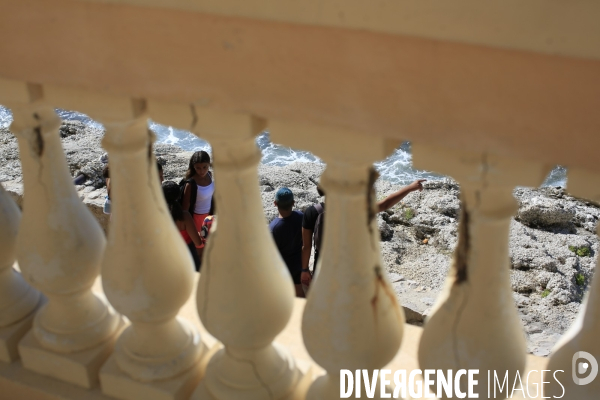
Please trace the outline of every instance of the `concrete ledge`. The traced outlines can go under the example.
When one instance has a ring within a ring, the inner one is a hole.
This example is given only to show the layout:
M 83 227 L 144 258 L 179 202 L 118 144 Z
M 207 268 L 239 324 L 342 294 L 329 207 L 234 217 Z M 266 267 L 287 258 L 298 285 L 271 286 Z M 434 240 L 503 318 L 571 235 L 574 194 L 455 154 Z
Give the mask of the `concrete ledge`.
M 98 385 L 99 379 L 99 370 L 113 351 L 114 346 L 116 339 L 126 324 L 121 318 L 116 333 L 103 343 L 91 349 L 73 353 L 63 354 L 57 353 L 44 348 L 33 335 L 31 329 L 19 343 L 19 351 L 23 367 L 39 374 L 49 376 L 85 388 L 92 388 Z
M 0 328 L 0 361 L 8 363 L 15 361 L 20 358 L 17 346 L 18 344 L 31 328 L 35 312 L 32 313 L 21 320 L 7 327 Z
M 169 380 L 149 383 L 140 382 L 130 378 L 124 373 L 119 368 L 114 357 L 110 357 L 101 370 L 100 375 L 102 390 L 107 396 L 123 400 L 138 399 L 169 400 L 187 400 L 202 378 L 205 367 L 204 363 L 200 362 L 194 367 L 177 377 Z
M 37 374 L 24 368 L 21 362 L 17 360 L 11 364 L 0 362 L 0 397 L 13 400 L 108 400 L 112 398 L 103 394 L 99 387 L 88 390 Z M 284 330 L 277 337 L 275 341 L 288 349 L 302 371 L 306 373 L 311 382 L 302 382 L 307 385 L 323 374 L 323 369 L 314 362 L 305 349 L 301 332 L 301 322 L 305 304 L 305 299 L 296 299 L 294 309 L 290 321 Z M 409 371 L 419 368 L 417 353 L 423 328 L 407 324 L 404 327 L 404 335 L 400 349 L 393 360 L 385 368 L 393 370 L 405 369 Z M 211 349 L 211 353 L 220 347 L 216 339 L 210 335 L 202 325 L 197 314 L 195 305 L 196 293 L 194 292 L 180 311 L 179 315 L 192 323 L 200 332 L 201 338 L 205 345 Z M 544 369 L 549 359 L 528 355 L 526 371 Z M 102 293 L 101 283 L 99 278 L 93 289 L 95 293 Z

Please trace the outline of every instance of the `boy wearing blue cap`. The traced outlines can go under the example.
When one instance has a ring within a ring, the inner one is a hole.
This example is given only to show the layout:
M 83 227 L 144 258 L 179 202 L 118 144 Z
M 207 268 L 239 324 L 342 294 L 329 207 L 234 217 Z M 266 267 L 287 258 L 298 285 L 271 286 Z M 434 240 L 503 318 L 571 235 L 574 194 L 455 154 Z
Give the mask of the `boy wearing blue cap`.
M 302 212 L 292 210 L 295 202 L 292 191 L 288 188 L 284 187 L 276 191 L 274 204 L 278 209 L 280 215 L 269 224 L 269 228 L 279 251 L 291 274 L 294 282 L 296 295 L 298 297 L 305 297 L 300 280 L 301 270 L 302 238 L 302 226 L 303 216 Z

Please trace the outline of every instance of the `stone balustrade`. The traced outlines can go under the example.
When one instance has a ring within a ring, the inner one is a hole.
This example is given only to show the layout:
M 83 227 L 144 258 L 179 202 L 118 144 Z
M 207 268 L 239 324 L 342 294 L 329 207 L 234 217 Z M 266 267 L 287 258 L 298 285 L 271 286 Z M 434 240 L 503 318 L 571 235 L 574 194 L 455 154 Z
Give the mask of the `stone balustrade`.
M 524 374 L 526 345 L 521 325 L 512 297 L 509 273 L 508 242 L 510 221 L 518 208 L 512 192 L 516 185 L 539 186 L 549 171 L 546 166 L 528 162 L 499 159 L 491 155 L 483 155 L 454 152 L 417 144 L 413 148 L 414 163 L 417 168 L 426 168 L 453 176 L 461 185 L 461 210 L 458 242 L 452 266 L 443 290 L 427 321 L 420 344 L 419 361 L 422 368 L 442 370 L 477 369 L 481 371 L 495 371 L 504 376 L 507 370 L 511 377 Z M 489 376 L 483 375 L 477 393 L 482 398 L 494 383 Z M 459 383 L 463 392 L 467 392 L 466 377 Z
M 273 140 L 294 147 L 306 147 L 326 162 L 327 167 L 321 178 L 321 184 L 326 193 L 327 208 L 324 224 L 323 250 L 319 257 L 315 278 L 308 298 L 302 323 L 304 342 L 312 358 L 328 372 L 312 384 L 306 399 L 330 399 L 339 396 L 341 369 L 372 371 L 383 367 L 390 362 L 398 350 L 403 336 L 404 313 L 397 303 L 396 296 L 388 280 L 379 252 L 379 233 L 375 217 L 377 213 L 373 185 L 378 175 L 371 164 L 387 155 L 384 141 L 361 136 L 356 133 L 312 126 L 291 126 L 276 122 L 272 124 Z M 380 388 L 378 384 L 375 392 L 380 393 Z
M 112 345 L 117 335 L 121 317 L 102 299 L 92 293 L 91 288 L 100 271 L 100 262 L 104 254 L 106 241 L 101 228 L 90 212 L 82 203 L 76 194 L 61 146 L 58 131 L 60 120 L 52 108 L 45 104 L 36 102 L 13 108 L 13 120 L 12 129 L 19 143 L 23 173 L 25 197 L 23 204 L 24 213 L 19 228 L 16 245 L 17 261 L 25 279 L 46 296 L 48 300 L 35 315 L 32 328 L 18 344 L 19 352 L 25 368 L 88 388 L 94 386 L 98 380 L 98 370 L 112 350 Z
M 0 341 L 0 360 L 7 363 L 13 362 L 19 358 L 17 347 L 18 342 L 30 328 L 34 312 L 41 302 L 42 298 L 39 292 L 27 284 L 21 275 L 12 268 L 16 258 L 16 242 L 21 216 L 21 211 L 0 184 L 0 241 L 1 245 L 0 252 L 0 332 L 2 333 Z
M 600 344 L 597 339 L 600 328 L 600 279 L 596 276 L 591 283 L 589 291 L 586 295 L 578 317 L 570 328 L 556 345 L 550 358 L 548 370 L 564 370 L 567 377 L 586 376 L 583 380 L 578 377 L 578 381 L 568 379 L 564 389 L 554 382 L 545 383 L 548 395 L 558 397 L 564 391 L 574 398 L 596 398 L 600 392 L 600 378 L 592 379 L 598 372 L 598 356 L 600 352 Z M 575 169 L 570 171 L 568 189 L 573 195 L 592 200 L 600 203 L 600 177 L 585 170 Z M 578 371 L 578 360 L 588 365 L 588 371 Z M 597 229 L 597 234 L 600 234 L 600 224 Z M 596 273 L 598 270 L 598 264 L 596 264 Z
M 518 1 L 484 2 L 457 0 L 444 5 L 402 0 L 361 1 L 193 0 L 0 0 L 0 53 L 0 103 L 13 110 L 11 130 L 18 139 L 25 195 L 20 210 L 0 185 L 0 398 L 122 400 L 327 400 L 340 398 L 341 369 L 351 370 L 356 381 L 378 369 L 480 370 L 478 398 L 486 398 L 490 370 L 513 377 L 536 371 L 562 371 L 561 384 L 540 374 L 530 384 L 546 389 L 520 398 L 599 399 L 600 381 L 577 380 L 577 358 L 586 359 L 593 373 L 600 358 L 600 277 L 593 279 L 578 318 L 548 360 L 526 355 L 524 338 L 511 293 L 508 263 L 508 232 L 516 206 L 512 193 L 515 186 L 538 186 L 552 164 L 569 167 L 569 193 L 600 203 L 600 170 L 596 155 L 600 140 L 600 45 L 599 2 Z M 376 221 L 373 164 L 389 155 L 403 140 L 411 140 L 415 167 L 452 176 L 460 183 L 462 200 L 458 242 L 451 271 L 423 329 L 406 324 L 381 259 Z M 328 195 L 323 248 L 307 300 L 294 299 L 291 278 L 264 222 L 257 171 L 260 155 L 253 140 L 266 128 L 275 143 L 315 153 L 328 164 L 320 182 Z M 194 274 L 191 259 L 172 222 L 158 183 L 147 120 L 191 131 L 213 147 L 218 217 L 203 256 L 202 274 Z M 103 145 L 110 155 L 113 211 L 107 236 L 77 196 L 61 148 L 55 107 L 85 113 L 106 127 Z M 376 381 L 373 398 L 383 398 L 398 386 Z M 466 375 L 452 382 L 457 392 L 468 393 Z M 440 398 L 451 398 L 445 387 L 431 386 Z M 403 389 L 401 396 L 408 400 L 419 396 Z
M 203 374 L 203 357 L 207 350 L 198 333 L 190 323 L 177 317 L 178 311 L 191 295 L 194 271 L 192 259 L 173 222 L 164 198 L 152 151 L 153 135 L 147 128 L 147 118 L 141 117 L 130 121 L 108 124 L 102 144 L 108 152 L 111 171 L 111 193 L 112 209 L 107 248 L 102 263 L 102 282 L 107 298 L 118 311 L 128 318 L 131 323 L 121 334 L 116 343 L 115 350 L 100 372 L 101 387 L 104 393 L 117 398 L 130 399 L 138 397 L 142 393 L 149 398 L 159 398 L 165 391 L 173 393 L 189 393 Z
M 250 115 L 234 115 L 197 109 L 198 123 L 195 133 L 209 140 L 213 146 L 214 170 L 218 180 L 215 195 L 218 216 L 205 251 L 197 295 L 198 312 L 203 326 L 224 345 L 212 358 L 208 365 L 205 378 L 194 395 L 194 399 L 214 399 L 237 398 L 260 399 L 264 398 L 281 399 L 293 398 L 302 375 L 288 351 L 272 341 L 288 323 L 293 307 L 293 289 L 289 274 L 266 225 L 258 184 L 257 168 L 261 155 L 253 139 L 264 129 L 264 121 Z
M 127 111 L 103 113 L 104 100 L 93 97 L 87 112 L 107 125 L 103 144 L 111 158 L 113 211 L 107 243 L 95 219 L 77 198 L 65 163 L 58 134 L 59 120 L 43 95 L 12 105 L 14 120 L 11 128 L 19 141 L 25 189 L 23 213 L 0 188 L 0 266 L 0 363 L 20 363 L 30 374 L 50 377 L 95 393 L 98 398 L 143 399 L 338 399 L 341 369 L 374 371 L 395 360 L 404 337 L 404 316 L 388 280 L 380 257 L 373 184 L 377 176 L 371 164 L 387 156 L 393 144 L 337 128 L 265 120 L 249 114 L 220 112 L 201 108 L 166 107 L 140 100 L 132 100 Z M 508 225 L 516 209 L 511 190 L 518 185 L 538 186 L 549 169 L 544 164 L 426 146 L 416 142 L 413 147 L 415 166 L 451 175 L 461 183 L 462 199 L 459 239 L 452 270 L 423 331 L 418 350 L 418 363 L 421 369 L 470 369 L 507 371 L 512 375 L 528 370 L 524 339 L 511 295 L 508 264 Z M 294 301 L 291 280 L 264 223 L 256 171 L 260 156 L 253 137 L 269 126 L 274 142 L 313 151 L 328 164 L 321 181 L 327 195 L 326 233 L 316 275 L 301 318 L 302 326 L 292 341 L 303 342 L 311 359 L 300 359 L 275 340 L 285 330 L 300 301 Z M 194 116 L 182 123 L 213 145 L 219 217 L 204 255 L 204 264 L 196 292 L 197 311 L 205 336 L 177 313 L 190 298 L 195 280 L 191 260 L 175 229 L 161 193 L 151 149 L 154 135 L 147 130 L 147 117 L 159 120 L 167 115 Z M 577 350 L 598 355 L 597 335 L 600 331 L 600 282 L 595 279 L 579 318 L 550 359 L 548 369 L 571 371 L 571 357 Z M 572 193 L 598 201 L 599 175 L 575 169 L 569 180 Z M 582 399 L 600 392 L 596 384 L 567 386 Z M 100 274 L 105 296 L 90 289 Z M 559 395 L 562 388 L 547 384 L 548 393 Z M 416 368 L 415 364 L 394 363 L 397 368 Z M 21 273 L 10 267 L 16 259 Z M 457 383 L 466 392 L 464 379 Z

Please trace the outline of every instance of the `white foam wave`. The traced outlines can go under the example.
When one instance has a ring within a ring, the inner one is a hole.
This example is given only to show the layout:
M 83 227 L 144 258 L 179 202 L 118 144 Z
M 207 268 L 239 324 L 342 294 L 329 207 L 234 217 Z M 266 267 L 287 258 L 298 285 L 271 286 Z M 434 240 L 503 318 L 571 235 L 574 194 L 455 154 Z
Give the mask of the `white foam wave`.
M 261 163 L 268 165 L 278 166 L 282 166 L 297 162 L 311 162 L 322 163 L 322 160 L 310 152 L 297 150 L 276 144 L 271 142 L 268 132 L 265 132 L 258 136 L 256 140 L 257 146 L 261 149 L 262 155 Z
M 0 127 L 5 128 L 9 126 L 12 122 L 12 114 L 9 109 L 2 106 L 0 106 Z
M 412 169 L 412 159 L 410 143 L 404 142 L 391 156 L 375 165 L 382 178 L 397 184 L 407 184 L 417 179 L 440 180 L 443 176 L 426 171 Z M 321 159 L 309 152 L 291 149 L 271 142 L 267 131 L 257 137 L 256 142 L 262 153 L 262 163 L 267 165 L 284 166 L 296 162 L 310 162 L 323 163 Z M 166 126 L 150 121 L 148 126 L 157 135 L 157 143 L 164 143 L 178 146 L 187 151 L 197 151 L 202 150 L 211 152 L 210 144 L 187 131 L 181 130 Z M 548 176 L 543 186 L 566 186 L 567 169 L 558 165 Z M 57 113 L 65 120 L 79 120 L 97 129 L 103 129 L 102 125 L 83 114 L 65 110 L 57 109 Z M 12 115 L 9 109 L 0 106 L 0 127 L 8 127 L 12 121 Z

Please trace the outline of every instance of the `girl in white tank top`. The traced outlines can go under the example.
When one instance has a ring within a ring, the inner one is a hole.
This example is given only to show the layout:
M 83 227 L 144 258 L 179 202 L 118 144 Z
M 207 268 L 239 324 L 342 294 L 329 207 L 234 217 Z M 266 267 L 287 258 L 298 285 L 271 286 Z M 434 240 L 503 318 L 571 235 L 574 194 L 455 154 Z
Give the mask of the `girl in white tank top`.
M 192 214 L 197 231 L 200 232 L 205 218 L 213 212 L 213 204 L 214 184 L 212 174 L 209 170 L 210 164 L 210 157 L 206 151 L 198 151 L 193 154 L 190 160 L 188 169 L 185 179 L 194 181 L 185 185 L 182 206 L 184 210 L 189 210 Z M 201 261 L 204 244 L 196 247 Z M 194 204 L 191 204 L 194 196 L 195 198 Z M 193 183 L 195 183 L 196 188 L 194 190 Z
M 211 178 L 210 185 L 206 186 L 197 185 L 197 194 L 194 209 L 194 214 L 209 214 L 212 204 L 212 199 L 214 192 L 214 183 Z M 208 173 L 210 176 L 211 174 L 209 171 Z

